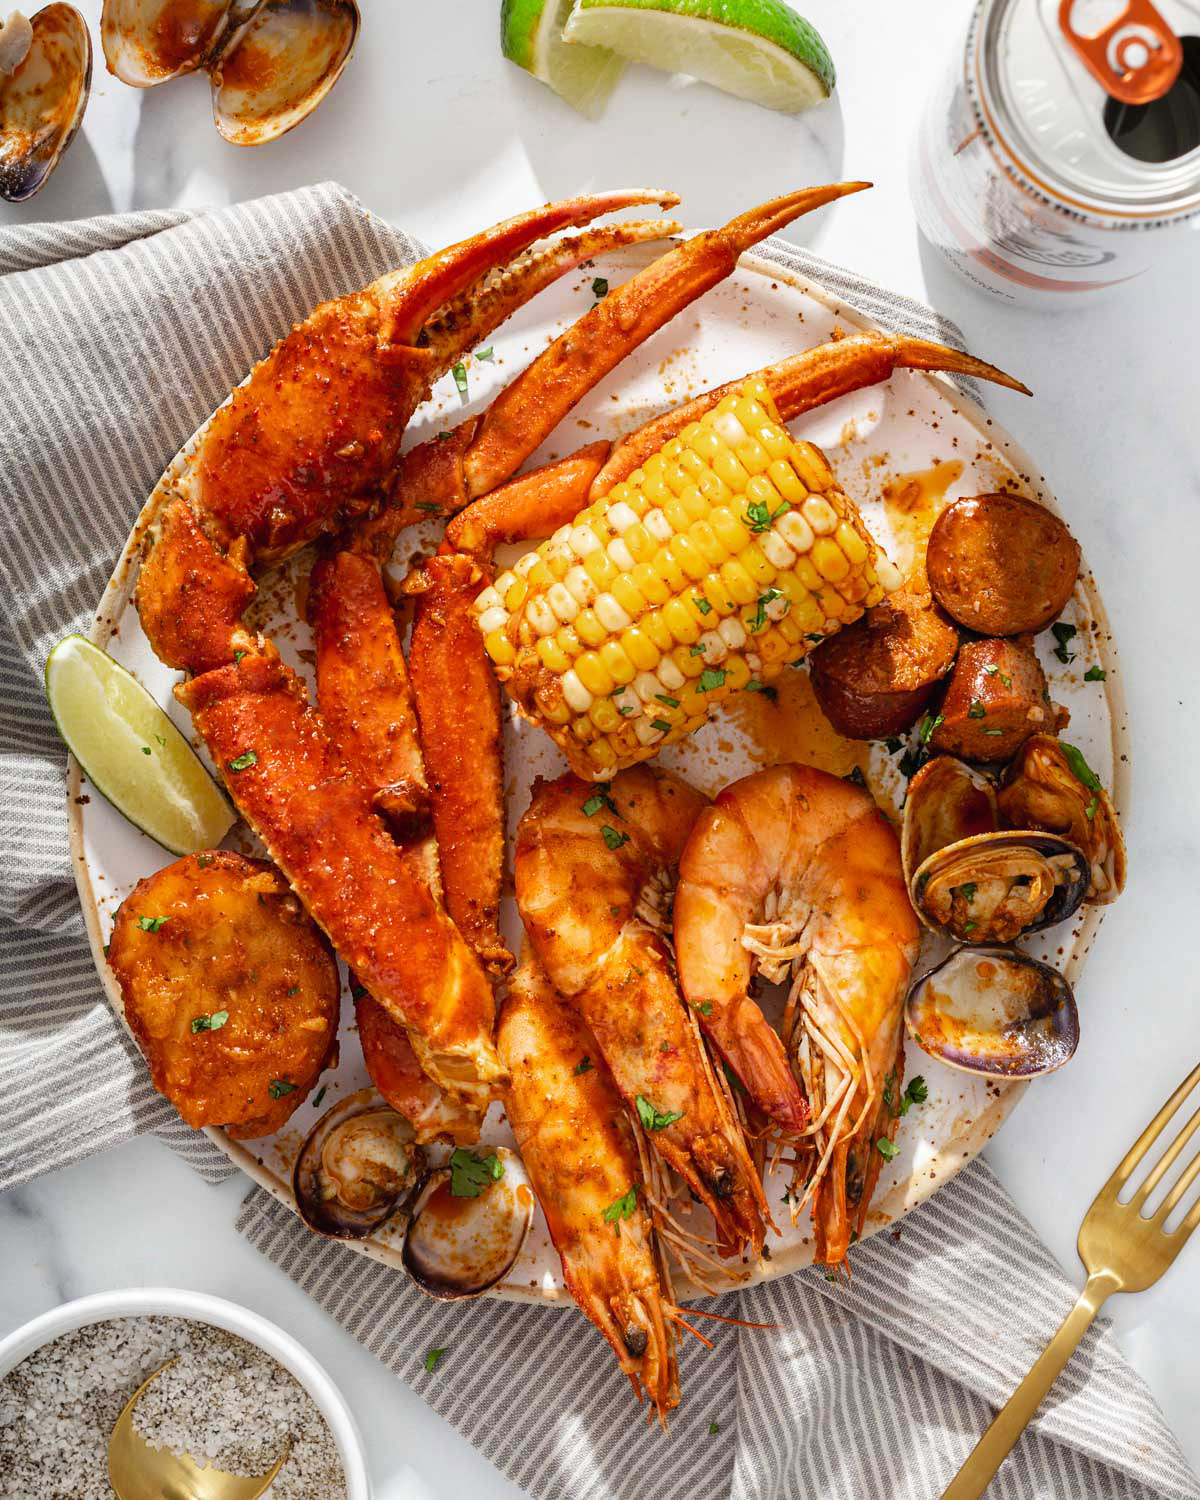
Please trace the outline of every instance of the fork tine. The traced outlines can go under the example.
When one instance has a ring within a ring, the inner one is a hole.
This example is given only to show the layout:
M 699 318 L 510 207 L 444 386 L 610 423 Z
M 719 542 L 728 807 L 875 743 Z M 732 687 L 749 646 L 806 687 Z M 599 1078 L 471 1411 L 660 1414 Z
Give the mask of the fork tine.
M 1200 1108 L 1192 1116 L 1151 1170 L 1131 1201 L 1140 1204 L 1146 1200 L 1180 1154 L 1190 1138 L 1200 1126 Z
M 1200 1081 L 1200 1064 L 1198 1064 L 1184 1080 L 1138 1138 L 1112 1175 L 1106 1187 L 1118 1189 L 1125 1183 L 1183 1100 Z
M 1185 1193 L 1200 1174 L 1200 1152 L 1197 1152 L 1169 1193 L 1153 1218 L 1154 1222 L 1162 1224 L 1182 1199 Z

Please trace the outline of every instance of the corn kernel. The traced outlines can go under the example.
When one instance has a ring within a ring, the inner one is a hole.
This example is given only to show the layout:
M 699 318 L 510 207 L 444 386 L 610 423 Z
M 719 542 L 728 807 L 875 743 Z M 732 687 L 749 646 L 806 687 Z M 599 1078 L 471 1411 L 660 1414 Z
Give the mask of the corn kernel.
M 653 565 L 670 589 L 671 598 L 677 596 L 687 587 L 689 581 L 674 553 L 672 546 L 668 544 L 660 548 L 654 558 Z
M 725 506 L 713 507 L 708 518 L 708 523 L 715 534 L 725 548 L 731 553 L 739 552 L 750 540 L 750 533 L 731 509 Z
M 725 615 L 733 612 L 736 606 L 719 572 L 714 571 L 709 573 L 700 583 L 699 590 L 718 614 Z
M 822 588 L 824 581 L 813 564 L 811 555 L 798 558 L 793 570 L 794 574 L 809 592 L 816 593 Z
M 657 666 L 657 675 L 668 693 L 673 693 L 684 686 L 686 678 L 670 655 L 662 657 Z
M 599 698 L 605 698 L 613 692 L 616 684 L 596 651 L 587 651 L 576 660 L 574 668 L 576 674 L 587 690 Z
M 680 708 L 686 720 L 706 717 L 709 709 L 709 697 L 696 686 L 689 686 L 682 691 L 680 699 Z
M 515 661 L 516 653 L 512 644 L 503 631 L 494 631 L 484 639 L 485 648 L 491 660 L 498 666 L 509 666 Z
M 631 570 L 634 565 L 634 559 L 623 538 L 616 538 L 608 544 L 606 551 L 611 562 L 618 573 L 623 573 Z
M 509 613 L 502 604 L 498 604 L 483 610 L 478 617 L 478 625 L 485 635 L 504 628 L 509 618 Z
M 749 604 L 757 599 L 759 590 L 754 580 L 738 558 L 732 558 L 720 568 L 720 576 L 729 594 L 737 604 Z
M 585 687 L 574 669 L 569 668 L 561 675 L 561 681 L 563 697 L 568 707 L 577 714 L 585 713 L 592 705 L 595 696 Z
M 594 610 L 589 608 L 581 610 L 574 623 L 574 627 L 579 637 L 588 647 L 599 647 L 607 637 L 608 633 L 595 614 Z
M 576 556 L 582 559 L 599 549 L 602 544 L 594 529 L 589 524 L 577 524 L 570 529 L 569 544 Z
M 784 639 L 794 646 L 804 639 L 804 631 L 790 613 L 777 622 L 777 627 Z
M 662 543 L 669 541 L 674 533 L 674 528 L 661 508 L 657 507 L 648 511 L 643 519 L 646 530 L 657 542 Z
M 769 561 L 757 543 L 752 543 L 740 553 L 738 560 L 750 576 L 759 586 L 766 587 L 772 583 L 776 575 L 776 570 Z
M 775 526 L 780 536 L 798 555 L 803 556 L 809 552 L 815 539 L 812 530 L 799 511 L 793 508 L 777 519 Z
M 627 502 L 619 500 L 616 504 L 610 503 L 605 514 L 605 518 L 610 528 L 619 536 L 623 535 L 626 531 L 637 523 L 638 519 L 637 515 Z
M 731 615 L 729 619 L 723 620 L 718 628 L 719 635 L 725 645 L 729 650 L 738 651 L 745 645 L 746 637 L 746 631 L 741 621 Z
M 529 590 L 528 585 L 525 579 L 513 576 L 513 581 L 504 594 L 503 598 L 504 606 L 510 613 L 518 610 L 527 598 Z
M 621 644 L 635 667 L 641 672 L 651 671 L 657 666 L 661 653 L 647 634 L 636 625 L 621 633 Z
M 671 651 L 676 644 L 675 639 L 663 617 L 661 610 L 655 610 L 643 617 L 639 624 L 641 629 L 661 652 Z
M 838 521 L 837 513 L 823 496 L 814 494 L 809 496 L 802 506 L 804 516 L 817 536 L 823 536 L 832 533 L 836 528 Z
M 796 554 L 776 532 L 772 531 L 761 536 L 759 544 L 764 554 L 774 567 L 782 572 L 791 568 L 796 560 Z
M 671 596 L 671 590 L 656 571 L 651 563 L 638 563 L 630 576 L 637 590 L 650 605 L 658 606 L 666 602 Z
M 694 653 L 690 647 L 677 646 L 672 649 L 669 659 L 686 681 L 699 677 L 705 668 L 702 656 L 698 653 Z
M 830 467 L 823 454 L 811 443 L 803 441 L 797 444 L 792 455 L 792 461 L 802 480 L 811 491 L 823 492 L 833 485 L 833 476 Z
M 787 639 L 780 634 L 776 628 L 772 627 L 758 641 L 758 651 L 765 665 L 780 661 L 792 654 L 793 646 Z
M 609 588 L 613 579 L 617 576 L 617 568 L 604 550 L 598 550 L 588 555 L 584 562 L 585 570 L 597 589 L 602 590 Z
M 527 575 L 528 581 L 531 587 L 540 591 L 548 589 L 555 580 L 546 563 L 540 556 L 535 555 L 535 559 Z
M 643 522 L 637 522 L 627 530 L 621 540 L 634 563 L 645 562 L 653 558 L 659 544 L 650 534 Z
M 792 505 L 801 505 L 808 493 L 788 461 L 783 458 L 772 463 L 767 472 L 767 476 L 781 496 Z
M 723 449 L 722 441 L 715 432 L 700 423 L 688 427 L 680 435 L 681 439 L 707 466 L 711 466 Z
M 546 595 L 546 599 L 557 618 L 564 623 L 569 623 L 574 620 L 579 611 L 579 604 L 564 583 L 560 582 L 551 586 Z
M 611 591 L 612 596 L 633 620 L 638 618 L 646 609 L 646 601 L 633 583 L 630 575 L 623 575 L 614 580 Z
M 731 449 L 722 446 L 712 463 L 714 472 L 723 483 L 738 493 L 744 493 L 751 477 Z
M 789 618 L 793 620 L 806 635 L 813 633 L 822 634 L 824 627 L 824 614 L 816 597 L 810 593 L 806 593 L 801 601 L 793 601 L 793 606 Z
M 538 635 L 551 635 L 557 626 L 557 619 L 545 597 L 540 593 L 530 600 L 525 612 L 525 617 Z
M 706 520 L 697 520 L 690 526 L 687 535 L 692 545 L 704 559 L 707 570 L 720 565 L 728 557 L 729 553 Z
M 602 734 L 609 734 L 616 730 L 621 722 L 621 716 L 610 697 L 598 697 L 589 712 L 589 716 L 596 727 Z
M 709 503 L 697 485 L 688 483 L 680 492 L 679 499 L 690 521 L 694 522 L 706 518 L 710 508 Z
M 764 474 L 772 462 L 772 457 L 764 447 L 753 437 L 748 436 L 747 440 L 737 445 L 735 450 L 739 460 L 748 473 L 756 476 Z
M 503 596 L 500 590 L 493 586 L 485 587 L 475 598 L 473 606 L 480 617 L 488 609 L 503 605 Z
M 835 535 L 840 548 L 849 561 L 856 566 L 861 566 L 868 558 L 868 548 L 859 534 L 848 522 L 843 521 L 838 526 Z
M 831 582 L 837 582 L 845 578 L 850 570 L 850 565 L 834 541 L 826 537 L 821 537 L 814 544 L 811 555 L 813 563 L 822 577 Z
M 663 731 L 655 726 L 650 717 L 642 717 L 635 723 L 635 732 L 640 743 L 644 746 L 656 744 L 663 736 Z
M 636 674 L 634 666 L 619 643 L 611 640 L 600 647 L 600 656 L 603 663 L 615 681 L 623 685 L 630 683 Z
M 681 599 L 676 597 L 668 601 L 661 611 L 662 617 L 675 640 L 682 645 L 691 645 L 699 639 L 701 631 L 693 615 Z
M 596 615 L 605 629 L 611 632 L 621 631 L 632 623 L 631 617 L 623 608 L 611 592 L 607 592 L 598 596 L 593 607 Z
M 554 637 L 549 636 L 539 639 L 537 646 L 538 656 L 543 665 L 550 671 L 557 673 L 562 673 L 568 670 L 572 664 L 571 658 L 563 651 Z
M 880 553 L 875 563 L 879 584 L 885 592 L 890 593 L 899 588 L 903 582 L 903 577 L 900 571 L 890 559 Z
M 751 670 L 745 658 L 738 656 L 731 656 L 726 664 L 726 678 L 725 687 L 731 692 L 736 692 L 744 689 L 751 676 Z
M 729 649 L 719 632 L 713 631 L 706 631 L 701 635 L 697 644 L 700 650 L 705 665 L 712 666 L 718 665 L 727 655 Z
M 710 569 L 710 562 L 696 545 L 689 533 L 681 533 L 675 537 L 671 544 L 672 553 L 690 580 L 694 582 L 703 578 Z

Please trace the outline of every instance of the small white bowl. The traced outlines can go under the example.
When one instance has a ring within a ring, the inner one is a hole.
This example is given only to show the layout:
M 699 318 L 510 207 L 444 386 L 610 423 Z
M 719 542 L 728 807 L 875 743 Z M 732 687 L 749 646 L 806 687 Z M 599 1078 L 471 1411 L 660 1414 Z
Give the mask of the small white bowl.
M 193 1291 L 159 1287 L 141 1287 L 100 1293 L 68 1302 L 23 1325 L 0 1342 L 0 1379 L 30 1354 L 64 1334 L 91 1324 L 129 1317 L 166 1316 L 188 1319 L 222 1328 L 259 1347 L 288 1369 L 314 1401 L 332 1432 L 345 1474 L 348 1500 L 372 1500 L 360 1435 L 348 1405 L 323 1368 L 293 1337 L 257 1314 L 229 1301 Z

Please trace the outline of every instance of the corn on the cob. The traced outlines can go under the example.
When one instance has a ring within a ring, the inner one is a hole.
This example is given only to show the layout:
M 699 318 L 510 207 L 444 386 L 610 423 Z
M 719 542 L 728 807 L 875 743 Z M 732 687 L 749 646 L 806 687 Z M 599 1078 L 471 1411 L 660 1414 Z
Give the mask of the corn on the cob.
M 821 450 L 789 436 L 763 380 L 749 380 L 535 550 L 528 553 L 479 595 L 476 607 L 488 654 L 522 713 L 543 727 L 563 747 L 576 773 L 596 779 L 650 756 L 702 726 L 714 706 L 734 692 L 760 686 L 901 584 L 900 574 L 872 540 L 852 502 L 838 489 Z

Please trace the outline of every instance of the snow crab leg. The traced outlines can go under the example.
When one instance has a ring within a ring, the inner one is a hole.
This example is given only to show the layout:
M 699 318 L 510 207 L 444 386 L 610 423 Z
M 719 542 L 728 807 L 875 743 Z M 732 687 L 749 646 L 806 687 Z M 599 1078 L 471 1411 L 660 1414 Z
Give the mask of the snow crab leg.
M 195 675 L 177 691 L 221 770 L 231 796 L 315 919 L 391 1018 L 406 1027 L 422 1068 L 440 1086 L 480 1109 L 505 1077 L 493 1044 L 494 1000 L 486 976 L 421 872 L 390 837 L 296 676 L 240 619 L 254 591 L 251 570 L 283 559 L 322 533 L 338 530 L 378 502 L 393 468 L 405 425 L 452 350 L 451 324 L 472 333 L 470 290 L 500 307 L 505 297 L 479 284 L 541 237 L 635 203 L 675 201 L 659 191 L 636 190 L 565 201 L 520 216 L 316 309 L 260 362 L 159 483 L 160 510 L 139 580 L 137 602 L 146 634 L 160 658 Z

